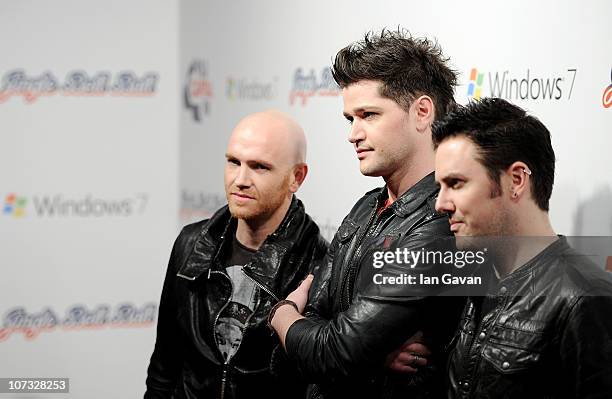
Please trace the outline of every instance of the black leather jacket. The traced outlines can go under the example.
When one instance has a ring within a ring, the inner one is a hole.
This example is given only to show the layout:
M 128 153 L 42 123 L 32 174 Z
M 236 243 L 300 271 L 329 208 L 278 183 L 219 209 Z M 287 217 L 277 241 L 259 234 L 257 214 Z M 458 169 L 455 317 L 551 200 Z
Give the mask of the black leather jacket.
M 561 237 L 533 259 L 492 286 L 492 296 L 469 297 L 455 340 L 449 363 L 449 398 L 612 398 L 612 277 L 567 246 L 566 238 Z
M 257 305 L 249 319 L 238 351 L 226 365 L 215 341 L 214 326 L 222 309 L 231 296 L 231 283 L 222 261 L 224 252 L 231 243 L 226 237 L 235 231 L 236 219 L 231 218 L 227 206 L 220 209 L 210 219 L 186 226 L 177 238 L 172 251 L 161 297 L 155 348 L 148 369 L 146 398 L 244 398 L 248 397 L 287 398 L 300 397 L 300 387 L 286 367 L 277 368 L 288 373 L 279 378 L 271 372 L 272 352 L 279 342 L 267 327 L 267 317 L 271 307 L 297 287 L 315 263 L 323 258 L 328 243 L 319 235 L 319 228 L 304 211 L 302 203 L 294 197 L 288 212 L 278 229 L 266 239 L 253 258 L 244 268 L 244 272 L 261 288 Z
M 372 285 L 372 253 L 377 250 L 400 248 L 415 250 L 428 246 L 433 239 L 450 235 L 448 218 L 434 210 L 435 199 L 438 191 L 432 173 L 413 186 L 378 216 L 377 209 L 387 198 L 387 187 L 373 190 L 360 199 L 342 223 L 332 242 L 324 264 L 316 276 L 310 291 L 306 314 L 307 318 L 299 320 L 290 327 L 286 339 L 286 350 L 307 380 L 318 383 L 310 387 L 309 398 L 327 398 L 438 397 L 444 394 L 439 364 L 444 370 L 445 359 L 438 349 L 450 341 L 464 302 L 459 298 L 448 298 L 444 301 L 431 297 L 425 292 L 404 293 L 396 296 L 378 295 L 368 290 Z M 419 330 L 423 331 L 428 345 L 436 355 L 431 359 L 433 366 L 422 370 L 416 375 L 392 375 L 384 366 L 385 357 Z

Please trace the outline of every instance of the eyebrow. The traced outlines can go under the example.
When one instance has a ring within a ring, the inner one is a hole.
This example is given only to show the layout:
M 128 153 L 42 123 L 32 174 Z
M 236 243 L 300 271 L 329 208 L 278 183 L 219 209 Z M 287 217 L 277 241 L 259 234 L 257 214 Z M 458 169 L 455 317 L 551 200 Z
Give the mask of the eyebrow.
M 255 163 L 260 164 L 268 168 L 272 169 L 274 166 L 273 164 L 267 161 L 265 161 L 257 159 L 251 159 L 244 161 L 240 161 L 248 164 L 252 164 Z M 239 158 L 228 153 L 225 154 L 226 159 L 230 159 L 239 160 L 240 162 Z
M 466 176 L 463 175 L 459 173 L 450 173 L 439 180 L 445 183 L 447 183 L 452 180 L 466 180 Z
M 353 114 L 357 114 L 363 112 L 370 111 L 374 111 L 379 112 L 383 109 L 381 107 L 372 105 L 366 105 L 360 106 L 357 108 L 353 109 Z M 351 116 L 353 115 L 346 112 L 342 112 L 346 119 L 347 118 Z

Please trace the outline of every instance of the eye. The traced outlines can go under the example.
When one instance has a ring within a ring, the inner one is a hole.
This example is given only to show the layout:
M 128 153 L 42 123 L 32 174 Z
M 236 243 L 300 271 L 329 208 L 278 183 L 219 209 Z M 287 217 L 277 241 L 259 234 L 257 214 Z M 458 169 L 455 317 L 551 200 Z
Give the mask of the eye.
M 362 119 L 371 119 L 375 116 L 378 115 L 374 112 L 364 112 L 362 117 L 364 118 Z
M 228 158 L 227 161 L 228 163 L 233 165 L 240 166 L 240 161 L 236 160 L 238 159 Z
M 254 169 L 259 170 L 269 170 L 269 167 L 260 163 L 256 163 L 254 166 Z
M 462 180 L 456 179 L 452 179 L 449 183 L 449 187 L 454 190 L 462 188 L 465 182 Z
M 353 121 L 353 117 L 351 116 L 349 116 L 345 115 L 345 117 L 349 125 L 352 125 Z

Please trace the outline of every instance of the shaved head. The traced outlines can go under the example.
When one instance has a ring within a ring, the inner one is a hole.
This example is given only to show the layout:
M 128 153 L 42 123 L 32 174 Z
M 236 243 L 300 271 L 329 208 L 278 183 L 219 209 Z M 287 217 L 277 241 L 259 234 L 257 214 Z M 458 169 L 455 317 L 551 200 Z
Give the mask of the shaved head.
M 232 215 L 240 220 L 247 221 L 254 225 L 271 224 L 280 223 L 290 204 L 294 193 L 298 190 L 304 180 L 308 170 L 306 163 L 306 140 L 303 130 L 296 121 L 286 114 L 276 110 L 270 110 L 249 115 L 241 120 L 234 129 L 228 143 L 226 155 L 227 160 L 225 170 L 225 186 L 228 203 Z
M 299 124 L 288 115 L 277 110 L 267 110 L 267 111 L 251 114 L 242 119 L 235 128 L 230 139 L 228 147 L 237 142 L 242 142 L 267 146 L 267 152 L 273 153 L 281 163 L 292 166 L 306 162 L 306 140 L 303 130 Z

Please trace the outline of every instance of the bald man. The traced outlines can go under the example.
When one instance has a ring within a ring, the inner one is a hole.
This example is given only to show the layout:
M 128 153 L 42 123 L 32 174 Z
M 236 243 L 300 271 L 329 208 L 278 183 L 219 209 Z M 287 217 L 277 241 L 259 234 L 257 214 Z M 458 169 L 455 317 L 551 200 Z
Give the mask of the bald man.
M 305 136 L 300 126 L 287 115 L 274 110 L 248 115 L 235 128 L 227 145 L 224 184 L 228 204 L 216 212 L 211 218 L 186 226 L 177 238 L 172 251 L 161 297 L 155 348 L 149 365 L 145 398 L 244 398 L 248 397 L 297 398 L 304 396 L 304 387 L 290 365 L 282 363 L 284 351 L 278 349 L 278 339 L 271 334 L 266 325 L 267 316 L 274 304 L 294 290 L 324 255 L 327 244 L 295 195 L 307 175 Z

